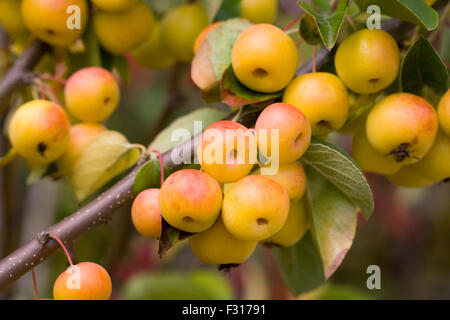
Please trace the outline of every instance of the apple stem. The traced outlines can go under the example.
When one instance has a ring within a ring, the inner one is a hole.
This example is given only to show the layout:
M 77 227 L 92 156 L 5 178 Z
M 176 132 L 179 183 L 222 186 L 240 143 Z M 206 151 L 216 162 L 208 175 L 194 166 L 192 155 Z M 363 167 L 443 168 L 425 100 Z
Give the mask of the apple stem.
M 61 106 L 62 106 L 61 102 L 58 98 L 55 91 L 54 90 L 50 85 L 46 84 L 47 92 L 48 95 L 52 101 Z
M 34 268 L 31 269 L 33 283 L 35 298 L 35 300 L 39 300 L 38 288 L 37 287 L 36 274 Z
M 157 150 L 153 150 L 150 152 L 156 153 L 158 157 L 160 165 L 161 179 L 161 187 L 163 184 L 165 179 L 164 176 L 164 163 L 162 158 L 162 154 Z
M 287 31 L 294 25 L 298 22 L 300 21 L 301 17 L 302 16 L 300 16 L 296 18 L 287 25 L 283 30 L 285 32 Z
M 62 83 L 62 84 L 66 84 L 67 82 L 67 80 L 63 78 L 58 76 L 54 76 L 49 74 L 43 74 L 42 76 L 41 74 L 41 79 L 44 80 L 51 80 Z
M 357 28 L 355 24 L 350 16 L 351 15 L 346 14 L 345 17 L 346 19 L 352 27 L 354 31 L 357 31 Z
M 295 44 L 297 48 L 303 43 L 304 39 L 302 38 L 300 38 Z
M 58 242 L 58 243 L 62 248 L 64 252 L 65 253 L 69 263 L 72 268 L 73 266 L 73 262 L 70 256 L 70 255 L 67 250 L 66 246 L 64 244 L 57 236 L 50 234 L 49 237 L 53 239 Z
M 44 83 L 42 81 L 38 81 L 40 97 L 40 99 L 45 100 L 46 98 L 46 89 Z
M 317 67 L 317 61 L 316 63 L 317 57 L 317 47 L 315 44 L 313 47 L 312 65 L 312 72 L 315 73 L 316 73 Z

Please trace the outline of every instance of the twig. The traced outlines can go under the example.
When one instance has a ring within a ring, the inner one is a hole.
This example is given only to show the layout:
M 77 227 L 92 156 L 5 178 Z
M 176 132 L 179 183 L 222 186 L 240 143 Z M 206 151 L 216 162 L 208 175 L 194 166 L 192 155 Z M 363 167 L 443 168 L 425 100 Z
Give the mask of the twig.
M 22 86 L 31 83 L 36 76 L 36 74 L 31 72 L 31 70 L 40 59 L 44 53 L 48 50 L 48 46 L 42 42 L 38 41 L 35 41 L 24 51 L 14 63 L 0 83 L 0 119 L 8 107 L 8 101 L 13 92 Z

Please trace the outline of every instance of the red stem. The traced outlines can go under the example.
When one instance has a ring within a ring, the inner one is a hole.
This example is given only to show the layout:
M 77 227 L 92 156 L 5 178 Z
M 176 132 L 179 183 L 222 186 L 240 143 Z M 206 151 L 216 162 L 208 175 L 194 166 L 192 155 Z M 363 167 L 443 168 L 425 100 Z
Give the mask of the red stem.
M 57 236 L 51 234 L 48 236 L 58 242 L 59 245 L 61 246 L 65 253 L 67 257 L 68 261 L 71 267 L 72 265 L 73 267 L 73 263 L 69 253 L 66 247 L 63 243 Z
M 34 268 L 31 269 L 32 274 L 33 284 L 34 288 L 35 300 L 39 300 L 38 290 L 37 285 L 36 276 Z
M 59 82 L 63 84 L 66 84 L 67 80 L 63 78 L 58 76 L 54 76 L 49 74 L 43 74 L 42 76 L 41 74 L 41 79 L 46 80 L 51 80 Z
M 289 23 L 283 30 L 285 33 L 288 30 L 294 25 L 298 22 L 300 21 L 301 17 L 300 15 L 299 17 L 298 17 Z
M 164 176 L 164 164 L 163 160 L 162 155 L 158 150 L 153 150 L 150 152 L 156 153 L 158 157 L 160 165 L 161 179 L 161 187 L 163 184 L 165 179 Z
M 41 81 L 39 81 L 40 97 L 40 99 L 45 100 L 46 98 L 45 90 L 45 86 L 43 82 Z

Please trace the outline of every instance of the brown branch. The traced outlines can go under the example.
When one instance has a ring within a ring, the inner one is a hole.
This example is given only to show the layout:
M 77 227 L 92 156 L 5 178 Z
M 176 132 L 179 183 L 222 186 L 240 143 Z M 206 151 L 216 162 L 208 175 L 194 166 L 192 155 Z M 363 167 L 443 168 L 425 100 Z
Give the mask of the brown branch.
M 49 46 L 39 41 L 35 41 L 19 56 L 0 83 L 0 118 L 8 108 L 8 101 L 13 92 L 22 86 L 30 83 L 37 75 L 31 72 L 32 69 L 48 49 Z
M 87 205 L 53 226 L 42 232 L 34 239 L 30 241 L 9 255 L 0 262 L 0 292 L 4 290 L 12 283 L 45 259 L 59 247 L 56 242 L 48 238 L 48 234 L 53 234 L 59 237 L 65 244 L 69 244 L 84 234 L 100 224 L 108 221 L 117 210 L 126 205 L 130 204 L 134 197 L 132 191 L 135 175 L 146 159 L 141 159 L 138 165 L 128 175 Z M 175 170 L 182 166 L 181 164 L 174 164 L 172 155 L 176 155 L 182 158 L 186 150 L 192 158 L 194 154 L 196 142 L 198 135 L 184 142 L 163 154 L 163 163 L 171 170 Z M 331 59 L 334 52 L 323 49 L 317 53 L 317 66 L 319 67 Z M 255 122 L 257 114 L 253 114 L 244 115 L 240 122 L 247 126 Z M 312 72 L 312 63 L 311 60 L 297 70 L 298 75 Z M 387 29 L 392 33 L 405 30 L 405 23 L 393 23 L 392 29 Z M 234 118 L 232 114 L 229 119 Z M 388 23 L 384 25 L 388 28 Z

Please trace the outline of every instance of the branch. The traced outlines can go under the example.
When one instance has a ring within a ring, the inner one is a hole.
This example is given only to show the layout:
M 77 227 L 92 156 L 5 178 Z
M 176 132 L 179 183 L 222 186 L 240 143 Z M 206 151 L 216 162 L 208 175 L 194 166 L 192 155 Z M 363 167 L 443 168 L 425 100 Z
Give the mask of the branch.
M 132 190 L 135 176 L 140 167 L 145 163 L 146 158 L 142 158 L 133 170 L 128 175 L 87 205 L 53 226 L 42 232 L 38 236 L 21 247 L 0 261 L 0 292 L 4 290 L 12 283 L 41 262 L 60 247 L 55 241 L 47 238 L 49 233 L 53 234 L 59 237 L 65 244 L 69 244 L 98 225 L 109 221 L 114 213 L 123 206 L 130 204 L 134 197 Z M 195 153 L 195 144 L 198 134 L 163 154 L 163 161 L 166 167 L 171 170 L 179 169 L 182 165 L 175 164 L 172 160 L 172 154 L 180 156 L 176 158 L 182 158 L 185 151 L 189 152 L 192 157 Z M 323 49 L 318 52 L 317 59 L 318 68 L 331 58 L 334 52 Z M 386 29 L 394 34 L 397 30 L 403 32 L 405 25 L 404 23 L 393 23 L 391 24 L 385 23 Z M 248 126 L 255 122 L 257 114 L 253 114 L 244 115 L 240 122 Z M 312 72 L 312 63 L 311 60 L 297 70 L 298 75 Z M 227 118 L 229 119 L 233 118 L 234 114 Z
M 0 118 L 8 108 L 8 102 L 10 97 L 13 92 L 22 86 L 30 83 L 35 77 L 37 75 L 31 72 L 32 69 L 40 59 L 44 53 L 48 50 L 49 46 L 39 41 L 34 41 L 17 59 L 4 77 L 0 83 Z

